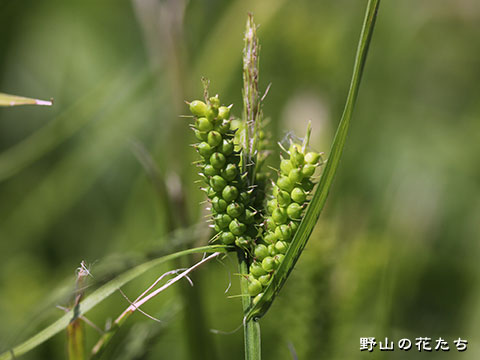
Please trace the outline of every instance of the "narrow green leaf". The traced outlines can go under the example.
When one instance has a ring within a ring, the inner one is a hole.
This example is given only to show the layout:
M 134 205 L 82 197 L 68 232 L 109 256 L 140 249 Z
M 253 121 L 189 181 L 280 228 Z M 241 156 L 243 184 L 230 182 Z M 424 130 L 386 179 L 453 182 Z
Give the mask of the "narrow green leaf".
M 13 359 L 28 352 L 60 332 L 66 328 L 75 315 L 76 318 L 86 313 L 116 291 L 122 286 L 151 269 L 166 262 L 189 254 L 198 253 L 228 252 L 232 248 L 222 245 L 210 245 L 181 251 L 155 259 L 139 265 L 125 272 L 102 286 L 82 301 L 74 314 L 72 310 L 67 313 L 48 327 L 42 330 L 21 344 L 8 351 L 0 354 L 0 360 L 8 360 Z
M 29 105 L 52 106 L 54 101 L 50 100 L 42 100 L 24 97 L 18 96 L 2 93 L 0 93 L 0 106 L 5 107 L 12 106 Z
M 271 282 L 265 290 L 264 294 L 254 306 L 246 314 L 245 321 L 262 317 L 269 308 L 293 269 L 311 234 L 324 206 L 336 172 L 344 146 L 350 122 L 359 88 L 364 67 L 374 27 L 380 0 L 369 0 L 357 50 L 353 72 L 345 107 L 333 142 L 328 160 L 324 171 L 303 219 L 287 252 L 284 259 L 275 274 Z

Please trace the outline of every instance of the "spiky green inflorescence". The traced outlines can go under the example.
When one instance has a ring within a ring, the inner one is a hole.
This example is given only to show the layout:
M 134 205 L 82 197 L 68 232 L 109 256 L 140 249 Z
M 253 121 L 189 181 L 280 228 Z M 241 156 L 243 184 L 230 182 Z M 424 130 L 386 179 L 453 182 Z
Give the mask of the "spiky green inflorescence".
M 209 200 L 216 234 L 215 239 L 219 239 L 224 244 L 229 245 L 233 244 L 249 252 L 253 247 L 258 231 L 255 225 L 256 212 L 252 207 L 252 190 L 250 190 L 246 180 L 246 173 L 241 172 L 241 156 L 235 138 L 235 130 L 232 130 L 230 115 L 230 107 L 221 106 L 218 96 L 208 98 L 206 102 L 195 100 L 188 104 L 195 120 L 192 126 L 196 137 L 200 142 L 194 145 L 202 159 L 199 165 L 201 169 L 200 173 L 206 184 L 205 191 Z
M 254 249 L 253 260 L 250 266 L 250 274 L 248 275 L 250 295 L 259 298 L 265 288 L 269 283 L 275 271 L 281 263 L 296 232 L 303 215 L 304 210 L 307 204 L 307 199 L 314 186 L 312 179 L 316 169 L 320 164 L 320 154 L 315 152 L 306 152 L 309 133 L 303 145 L 292 143 L 287 152 L 288 158 L 281 158 L 279 174 L 277 180 L 273 185 L 271 197 L 266 204 L 266 216 L 264 222 L 264 231 L 261 241 L 257 241 Z

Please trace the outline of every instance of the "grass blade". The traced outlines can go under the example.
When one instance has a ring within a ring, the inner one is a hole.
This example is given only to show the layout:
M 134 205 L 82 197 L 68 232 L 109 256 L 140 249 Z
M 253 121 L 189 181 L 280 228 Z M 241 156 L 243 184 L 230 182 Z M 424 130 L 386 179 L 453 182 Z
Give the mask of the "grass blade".
M 74 317 L 78 317 L 85 314 L 116 291 L 122 286 L 153 268 L 168 261 L 190 254 L 199 253 L 228 252 L 231 248 L 221 245 L 210 245 L 181 251 L 155 259 L 139 265 L 125 272 L 102 286 L 81 302 L 75 313 L 72 309 L 59 319 L 24 342 L 10 350 L 0 354 L 0 360 L 8 360 L 13 359 L 28 352 L 66 328 Z
M 357 50 L 352 77 L 346 103 L 331 149 L 329 158 L 324 171 L 303 219 L 287 252 L 284 259 L 277 270 L 270 284 L 265 290 L 264 294 L 255 305 L 246 313 L 245 322 L 262 317 L 269 308 L 276 295 L 277 295 L 293 269 L 310 236 L 324 206 L 336 172 L 345 143 L 350 121 L 353 111 L 359 88 L 371 38 L 372 36 L 380 0 L 369 0 Z
M 42 100 L 24 97 L 7 94 L 3 93 L 0 93 L 0 106 L 5 107 L 11 106 L 28 105 L 53 106 L 53 101 L 51 100 Z

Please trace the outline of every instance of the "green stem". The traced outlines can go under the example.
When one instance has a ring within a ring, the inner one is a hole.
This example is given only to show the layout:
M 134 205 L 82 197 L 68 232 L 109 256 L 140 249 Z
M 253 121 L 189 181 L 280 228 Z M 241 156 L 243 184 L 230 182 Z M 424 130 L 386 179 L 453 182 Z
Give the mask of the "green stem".
M 252 319 L 244 322 L 244 334 L 245 356 L 245 360 L 261 360 L 261 341 L 260 326 L 259 322 Z M 251 298 L 248 291 L 248 282 L 246 278 L 248 274 L 248 264 L 244 252 L 238 252 L 239 271 L 242 276 L 240 276 L 240 281 L 242 297 L 243 313 L 245 317 L 251 305 Z

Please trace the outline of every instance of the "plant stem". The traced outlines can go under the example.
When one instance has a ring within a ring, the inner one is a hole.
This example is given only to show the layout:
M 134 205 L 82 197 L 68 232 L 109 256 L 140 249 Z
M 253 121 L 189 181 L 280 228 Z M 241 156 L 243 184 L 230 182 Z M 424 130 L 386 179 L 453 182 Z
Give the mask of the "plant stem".
M 252 319 L 246 321 L 244 318 L 244 336 L 245 358 L 247 360 L 261 360 L 261 344 L 260 323 Z M 238 256 L 240 277 L 240 281 L 242 297 L 243 312 L 245 316 L 251 306 L 251 298 L 248 291 L 248 283 L 246 276 L 248 273 L 248 263 L 244 253 L 239 251 Z

